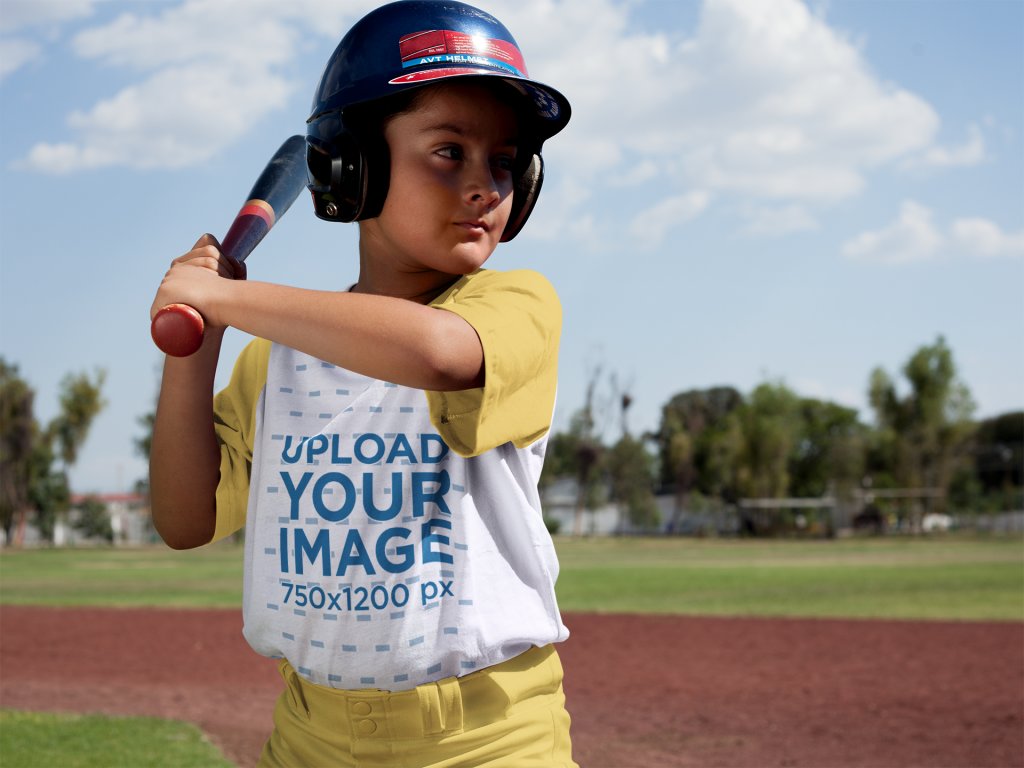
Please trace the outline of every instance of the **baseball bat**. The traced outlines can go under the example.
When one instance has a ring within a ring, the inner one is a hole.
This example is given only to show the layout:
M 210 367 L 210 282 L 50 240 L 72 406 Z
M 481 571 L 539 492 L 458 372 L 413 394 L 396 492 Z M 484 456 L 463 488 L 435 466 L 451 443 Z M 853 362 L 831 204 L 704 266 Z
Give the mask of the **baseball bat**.
M 307 176 L 304 137 L 296 134 L 285 141 L 270 160 L 252 188 L 246 201 L 232 223 L 221 243 L 221 252 L 242 262 L 284 214 L 307 183 Z M 186 357 L 197 351 L 202 344 L 204 332 L 204 322 L 200 312 L 185 304 L 170 304 L 160 309 L 151 322 L 151 335 L 157 346 L 166 354 L 177 357 Z

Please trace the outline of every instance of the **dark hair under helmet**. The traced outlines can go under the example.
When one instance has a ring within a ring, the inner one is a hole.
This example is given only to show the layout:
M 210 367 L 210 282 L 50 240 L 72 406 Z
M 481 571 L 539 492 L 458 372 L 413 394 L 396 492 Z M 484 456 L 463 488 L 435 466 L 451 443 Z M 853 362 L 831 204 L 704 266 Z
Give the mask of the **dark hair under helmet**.
M 520 147 L 525 156 L 516 180 L 511 214 L 501 240 L 511 240 L 521 229 L 533 208 L 543 180 L 543 163 L 540 152 L 543 141 L 565 128 L 571 112 L 568 100 L 555 89 L 530 79 L 520 49 L 509 31 L 496 18 L 472 6 L 452 0 L 400 0 L 374 10 L 357 22 L 346 34 L 327 63 L 315 95 L 307 127 L 307 162 L 316 215 L 326 220 L 351 222 L 379 216 L 388 190 L 390 168 L 385 149 L 371 148 L 345 118 L 357 109 L 408 90 L 455 78 L 499 78 L 521 96 L 521 113 L 531 146 Z

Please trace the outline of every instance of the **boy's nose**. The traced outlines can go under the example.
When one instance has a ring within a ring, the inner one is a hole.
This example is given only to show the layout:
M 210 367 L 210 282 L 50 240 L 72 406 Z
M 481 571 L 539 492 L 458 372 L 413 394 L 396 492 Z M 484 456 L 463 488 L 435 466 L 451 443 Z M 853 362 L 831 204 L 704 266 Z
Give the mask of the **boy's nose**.
M 485 204 L 485 210 L 490 210 L 500 202 L 501 198 L 499 187 L 488 165 L 485 169 L 480 169 L 471 173 L 467 181 L 464 195 L 466 202 L 475 205 Z
M 485 191 L 479 191 L 472 193 L 469 198 L 469 202 L 475 205 L 479 205 L 483 204 L 486 211 L 489 211 L 498 205 L 501 199 L 500 194 L 496 188 Z

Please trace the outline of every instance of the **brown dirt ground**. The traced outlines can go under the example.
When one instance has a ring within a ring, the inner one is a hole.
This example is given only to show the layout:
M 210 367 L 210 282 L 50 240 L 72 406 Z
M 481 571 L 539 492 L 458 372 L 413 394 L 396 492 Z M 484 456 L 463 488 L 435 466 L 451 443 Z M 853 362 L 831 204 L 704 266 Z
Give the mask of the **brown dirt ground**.
M 565 618 L 573 636 L 561 647 L 576 758 L 584 768 L 643 768 L 681 766 L 930 766 L 1024 767 L 1024 623 L 985 623 L 735 619 L 569 614 Z M 273 662 L 253 654 L 242 638 L 238 611 L 182 610 L 93 610 L 0 606 L 0 706 L 14 709 L 148 715 L 196 722 L 239 766 L 253 765 L 271 725 L 272 705 L 282 686 Z

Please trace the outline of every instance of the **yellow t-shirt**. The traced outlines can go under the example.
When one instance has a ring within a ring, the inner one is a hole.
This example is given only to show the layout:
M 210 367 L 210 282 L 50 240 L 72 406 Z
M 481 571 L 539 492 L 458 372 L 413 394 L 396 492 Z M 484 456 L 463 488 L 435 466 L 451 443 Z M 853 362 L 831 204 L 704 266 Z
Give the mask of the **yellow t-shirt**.
M 485 383 L 483 388 L 449 392 L 427 392 L 431 420 L 451 449 L 464 457 L 475 456 L 507 441 L 523 448 L 547 432 L 554 407 L 557 378 L 557 360 L 562 317 L 560 303 L 550 283 L 538 273 L 524 270 L 512 272 L 479 271 L 461 279 L 431 305 L 459 315 L 475 328 L 484 349 Z

